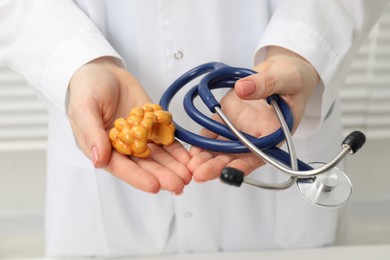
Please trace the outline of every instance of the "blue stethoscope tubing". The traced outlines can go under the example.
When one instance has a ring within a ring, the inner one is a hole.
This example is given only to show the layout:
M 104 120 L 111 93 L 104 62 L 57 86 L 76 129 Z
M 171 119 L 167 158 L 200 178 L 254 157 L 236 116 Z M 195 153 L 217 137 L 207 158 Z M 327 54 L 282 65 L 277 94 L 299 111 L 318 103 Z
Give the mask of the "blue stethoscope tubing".
M 224 125 L 214 120 L 200 112 L 194 105 L 194 99 L 199 95 L 202 100 L 211 112 L 215 114 L 215 108 L 221 106 L 210 90 L 221 88 L 233 88 L 236 81 L 241 78 L 257 73 L 255 71 L 244 68 L 231 67 L 219 62 L 210 62 L 196 67 L 185 73 L 173 82 L 165 91 L 160 100 L 160 104 L 164 109 L 168 111 L 170 102 L 177 93 L 181 89 L 193 80 L 204 75 L 200 82 L 189 90 L 184 96 L 183 105 L 186 112 L 190 118 L 205 128 L 230 140 L 218 140 L 204 137 L 189 131 L 185 129 L 175 122 L 174 123 L 176 127 L 175 136 L 182 141 L 187 143 L 210 151 L 226 153 L 245 153 L 250 152 L 247 147 L 237 140 L 237 137 Z M 277 145 L 284 141 L 285 137 L 281 128 L 267 136 L 257 138 L 244 133 L 245 136 L 258 148 L 271 157 L 285 165 L 291 166 L 291 159 L 288 153 L 277 147 Z M 290 109 L 283 99 L 276 95 L 266 98 L 269 104 L 273 98 L 277 103 L 290 130 L 292 129 L 294 120 Z M 298 171 L 305 171 L 313 169 L 312 167 L 298 159 Z

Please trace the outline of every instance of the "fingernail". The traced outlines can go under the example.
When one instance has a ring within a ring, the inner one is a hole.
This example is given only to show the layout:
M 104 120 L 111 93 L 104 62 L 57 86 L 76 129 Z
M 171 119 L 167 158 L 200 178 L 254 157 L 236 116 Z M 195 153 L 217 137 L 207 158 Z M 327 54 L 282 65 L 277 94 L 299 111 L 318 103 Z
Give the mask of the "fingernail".
M 94 146 L 91 151 L 92 153 L 92 162 L 94 166 L 95 168 L 99 159 L 99 156 L 97 148 Z
M 193 180 L 197 183 L 201 183 L 199 184 L 204 183 L 207 181 L 203 180 L 199 180 L 195 179 Z
M 179 193 L 177 193 L 173 191 L 171 191 L 171 195 L 172 194 L 176 196 L 182 195 L 184 192 L 184 190 L 183 190 Z
M 254 82 L 250 80 L 242 80 L 237 82 L 237 85 L 239 93 L 242 96 L 248 96 L 254 93 L 256 89 L 256 86 Z

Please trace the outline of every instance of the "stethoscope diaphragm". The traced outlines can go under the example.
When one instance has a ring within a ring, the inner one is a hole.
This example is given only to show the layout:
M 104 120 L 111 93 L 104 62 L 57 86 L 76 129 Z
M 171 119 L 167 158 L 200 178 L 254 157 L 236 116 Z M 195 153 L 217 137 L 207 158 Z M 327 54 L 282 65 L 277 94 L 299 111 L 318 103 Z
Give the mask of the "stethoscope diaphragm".
M 333 168 L 323 173 L 311 178 L 298 179 L 296 183 L 298 188 L 304 197 L 309 201 L 319 206 L 326 207 L 339 207 L 343 205 L 348 201 L 351 196 L 352 192 L 352 184 L 349 178 L 343 171 L 336 167 Z M 325 163 L 310 163 L 309 165 L 316 169 Z

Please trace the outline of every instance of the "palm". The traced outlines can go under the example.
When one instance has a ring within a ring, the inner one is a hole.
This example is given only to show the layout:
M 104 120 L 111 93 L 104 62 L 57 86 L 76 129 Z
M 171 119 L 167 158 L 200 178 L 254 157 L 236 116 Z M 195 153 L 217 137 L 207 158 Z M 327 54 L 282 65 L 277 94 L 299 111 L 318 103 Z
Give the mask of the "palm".
M 265 136 L 275 131 L 280 126 L 278 120 L 272 107 L 264 100 L 245 101 L 238 98 L 234 91 L 230 91 L 221 101 L 221 106 L 224 112 L 238 128 L 241 131 L 256 137 L 260 137 Z M 218 177 L 223 168 L 227 166 L 238 168 L 248 174 L 256 168 L 264 164 L 259 158 L 251 153 L 243 154 L 222 154 L 214 153 L 193 147 L 190 152 L 193 157 L 188 166 L 192 170 L 195 180 L 202 181 L 210 180 Z M 211 138 L 220 139 L 224 138 L 206 130 L 202 130 L 201 134 Z M 221 121 L 217 115 L 213 119 Z
M 185 166 L 191 157 L 182 145 L 177 142 L 169 146 L 161 147 L 151 144 L 152 154 L 151 158 L 142 160 L 127 157 L 112 150 L 107 132 L 116 118 L 126 116 L 131 108 L 150 102 L 149 97 L 136 79 L 125 70 L 103 60 L 89 63 L 78 70 L 73 77 L 69 86 L 70 94 L 68 116 L 80 148 L 93 162 L 96 167 L 103 167 L 115 176 L 140 190 L 156 193 L 161 189 L 168 190 L 174 193 L 181 193 L 184 187 L 191 179 L 191 174 Z M 94 151 L 99 154 L 94 156 Z
M 124 181 L 141 190 L 152 192 L 157 192 L 161 189 L 168 190 L 176 194 L 180 194 L 185 185 L 189 183 L 191 176 L 185 165 L 188 161 L 190 157 L 185 149 L 179 142 L 175 141 L 173 144 L 163 147 L 152 144 L 148 144 L 152 151 L 151 157 L 147 159 L 130 158 L 126 156 L 113 151 L 110 161 L 106 168 L 115 176 Z M 108 118 L 107 122 L 115 118 L 126 116 L 129 110 L 134 107 L 143 105 L 151 102 L 148 96 L 140 86 L 139 82 L 126 71 L 121 69 L 118 69 L 114 71 L 118 78 L 118 84 L 120 91 L 116 108 L 116 111 L 111 111 L 107 112 Z
M 264 99 L 258 100 L 246 101 L 242 100 L 236 95 L 234 91 L 230 91 L 221 101 L 221 105 L 223 108 L 224 113 L 226 113 L 232 121 L 238 128 L 240 131 L 245 132 L 251 135 L 258 137 L 267 135 L 273 132 L 279 127 L 279 123 L 277 118 L 273 109 Z

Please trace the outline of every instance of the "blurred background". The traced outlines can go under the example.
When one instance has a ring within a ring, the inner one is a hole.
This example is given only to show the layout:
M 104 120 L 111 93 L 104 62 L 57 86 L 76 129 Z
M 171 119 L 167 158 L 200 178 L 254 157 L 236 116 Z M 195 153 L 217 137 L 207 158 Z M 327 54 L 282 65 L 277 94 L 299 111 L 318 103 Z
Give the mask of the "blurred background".
M 344 128 L 346 134 L 355 129 L 363 131 L 367 136 L 367 144 L 355 155 L 347 158 L 347 170 L 354 187 L 352 199 L 343 210 L 345 216 L 337 245 L 390 244 L 390 171 L 389 167 L 390 155 L 390 9 L 389 6 L 364 43 L 354 61 L 349 75 L 341 92 Z M 22 78 L 0 64 L 0 257 L 38 257 L 43 256 L 44 233 L 43 229 L 44 221 L 45 163 L 45 151 L 47 131 L 47 114 L 43 105 L 35 95 L 34 90 L 25 84 Z

